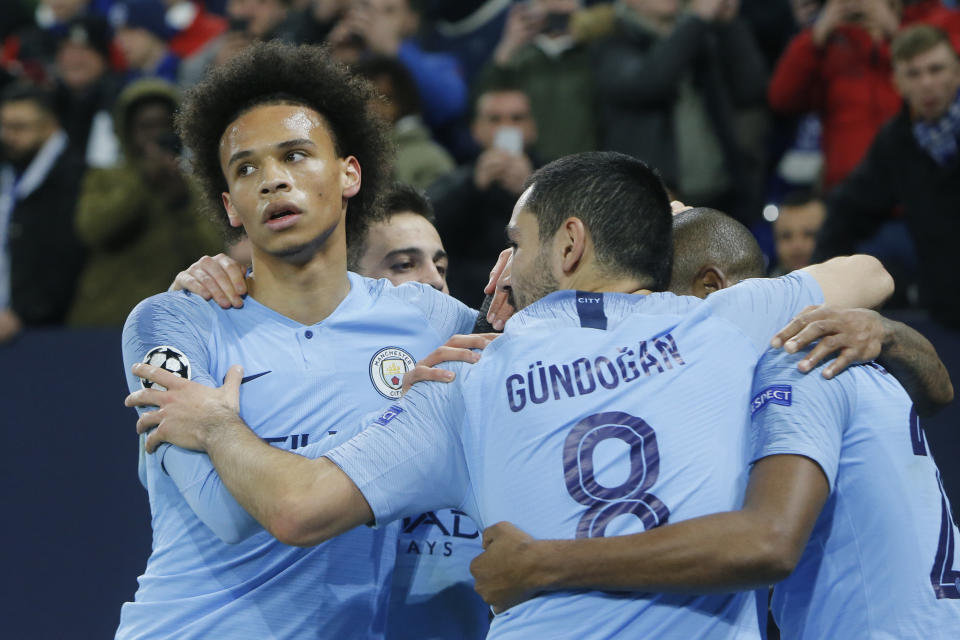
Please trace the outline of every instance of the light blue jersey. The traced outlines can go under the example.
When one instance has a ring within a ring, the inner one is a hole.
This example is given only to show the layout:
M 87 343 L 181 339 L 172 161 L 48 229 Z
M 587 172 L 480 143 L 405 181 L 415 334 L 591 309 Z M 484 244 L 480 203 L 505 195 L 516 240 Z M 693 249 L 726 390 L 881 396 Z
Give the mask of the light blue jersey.
M 410 284 L 399 287 L 349 274 L 351 291 L 327 319 L 306 327 L 248 298 L 243 308 L 226 310 L 184 292 L 161 294 L 142 302 L 129 316 L 123 335 L 123 352 L 130 390 L 140 389 L 141 381 L 129 374 L 130 365 L 145 359 L 212 387 L 221 384 L 230 364 L 243 364 L 245 375 L 240 394 L 240 414 L 256 433 L 276 446 L 317 456 L 347 435 L 352 435 L 368 407 L 399 397 L 401 375 L 453 334 L 469 332 L 477 314 L 453 299 L 422 285 Z M 141 455 L 140 477 L 149 492 L 154 545 L 134 601 L 123 605 L 117 638 L 235 639 L 383 637 L 399 525 L 379 530 L 360 528 L 309 550 L 283 545 L 261 528 L 226 491 L 206 455 L 165 445 L 152 456 Z
M 807 273 L 778 279 L 749 281 L 703 300 L 664 293 L 642 296 L 561 291 L 551 294 L 514 316 L 477 365 L 454 364 L 458 378 L 451 384 L 420 383 L 366 431 L 327 454 L 360 488 L 379 522 L 385 523 L 411 512 L 450 506 L 466 513 L 483 528 L 506 519 L 538 538 L 595 537 L 635 533 L 669 522 L 737 508 L 741 503 L 749 457 L 748 422 L 741 403 L 749 401 L 753 369 L 773 334 L 804 306 L 821 302 L 821 290 Z M 517 606 L 493 620 L 491 638 L 759 638 L 756 593 L 704 596 L 580 592 L 550 593 Z
M 877 364 L 854 366 L 830 381 L 822 379 L 820 368 L 804 375 L 795 369 L 803 354 L 769 353 L 758 366 L 753 403 L 754 460 L 777 454 L 803 455 L 820 465 L 830 485 L 830 493 L 794 574 L 775 587 L 772 608 L 784 639 L 863 638 L 893 640 L 920 638 L 931 640 L 960 638 L 960 564 L 954 556 L 958 534 L 939 474 L 909 397 L 897 381 Z

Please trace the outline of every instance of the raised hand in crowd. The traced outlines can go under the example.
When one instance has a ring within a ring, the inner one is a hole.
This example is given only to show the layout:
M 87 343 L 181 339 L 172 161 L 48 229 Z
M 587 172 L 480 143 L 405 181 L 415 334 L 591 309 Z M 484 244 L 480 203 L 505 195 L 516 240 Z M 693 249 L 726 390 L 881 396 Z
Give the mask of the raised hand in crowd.
M 503 65 L 507 64 L 516 52 L 525 45 L 533 41 L 542 29 L 545 14 L 535 3 L 521 3 L 513 5 L 510 9 L 502 36 L 493 54 L 493 59 L 495 63 Z
M 819 47 L 824 46 L 832 33 L 837 27 L 845 21 L 845 0 L 828 0 L 813 24 L 812 31 L 812 37 L 815 44 Z
M 492 148 L 483 152 L 478 158 L 474 175 L 474 183 L 479 190 L 487 190 L 494 182 L 509 192 L 519 195 L 522 191 L 522 185 L 532 172 L 533 167 L 529 157 L 524 154 L 515 154 L 505 150 L 496 148 Z
M 692 0 L 689 6 L 689 10 L 694 14 L 706 21 L 712 22 L 723 19 L 730 10 L 728 5 L 733 4 L 738 4 L 737 0 Z M 738 7 L 734 7 L 733 12 L 734 17 Z

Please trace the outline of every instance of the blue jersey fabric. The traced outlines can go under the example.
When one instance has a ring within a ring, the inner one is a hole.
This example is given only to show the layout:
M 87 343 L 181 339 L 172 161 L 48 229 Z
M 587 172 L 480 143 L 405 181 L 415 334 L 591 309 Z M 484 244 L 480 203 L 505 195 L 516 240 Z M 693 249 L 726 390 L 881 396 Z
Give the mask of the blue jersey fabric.
M 563 291 L 554 293 L 516 314 L 477 365 L 453 364 L 458 374 L 453 384 L 420 383 L 369 428 L 327 454 L 360 488 L 380 523 L 414 512 L 449 506 L 465 512 L 482 527 L 506 519 L 538 538 L 570 538 L 634 533 L 666 523 L 739 507 L 749 458 L 748 419 L 742 408 L 749 399 L 754 366 L 774 333 L 802 308 L 823 299 L 816 281 L 802 273 L 774 280 L 748 281 L 703 300 L 664 293 L 641 296 Z M 752 593 L 699 596 L 580 591 L 545 594 L 497 616 L 491 627 L 490 638 L 606 638 L 611 637 L 760 638 L 756 596 Z
M 805 375 L 795 369 L 803 354 L 769 352 L 757 369 L 752 407 L 754 460 L 779 453 L 807 456 L 821 467 L 830 485 L 830 493 L 795 572 L 775 587 L 772 608 L 784 639 L 861 638 L 884 639 L 922 638 L 933 640 L 956 638 L 960 632 L 960 562 L 953 556 L 958 534 L 937 468 L 908 395 L 893 377 L 875 363 L 852 367 L 831 381 L 824 380 L 819 368 Z
M 281 544 L 260 527 L 227 492 L 206 455 L 165 445 L 150 457 L 141 453 L 141 479 L 148 490 L 153 528 L 153 548 L 134 600 L 123 605 L 117 638 L 229 638 L 234 639 L 383 637 L 399 525 L 377 530 L 361 528 L 308 550 Z M 368 407 L 398 396 L 401 373 L 452 335 L 469 331 L 477 314 L 453 299 L 420 284 L 398 286 L 349 274 L 350 292 L 328 319 L 306 327 L 248 298 L 243 308 L 226 310 L 185 292 L 167 293 L 149 298 L 135 308 L 123 329 L 123 354 L 131 391 L 142 386 L 128 369 L 149 354 L 170 358 L 195 381 L 212 386 L 220 385 L 230 364 L 243 364 L 245 379 L 240 391 L 240 415 L 256 433 L 276 446 L 316 456 L 355 430 Z

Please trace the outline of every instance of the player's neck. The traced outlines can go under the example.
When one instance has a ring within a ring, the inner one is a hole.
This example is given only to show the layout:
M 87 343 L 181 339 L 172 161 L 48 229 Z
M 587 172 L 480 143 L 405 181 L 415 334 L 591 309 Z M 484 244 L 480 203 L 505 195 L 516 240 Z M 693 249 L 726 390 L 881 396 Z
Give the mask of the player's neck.
M 333 242 L 315 253 L 305 263 L 293 262 L 253 249 L 253 277 L 248 279 L 249 295 L 265 306 L 302 324 L 311 325 L 323 320 L 333 312 L 350 291 L 350 284 L 346 274 L 346 253 L 345 242 Z
M 633 294 L 648 294 L 652 292 L 645 287 L 645 283 L 639 279 L 627 276 L 623 277 L 612 277 L 594 270 L 590 269 L 572 274 L 560 288 L 592 292 L 628 293 Z

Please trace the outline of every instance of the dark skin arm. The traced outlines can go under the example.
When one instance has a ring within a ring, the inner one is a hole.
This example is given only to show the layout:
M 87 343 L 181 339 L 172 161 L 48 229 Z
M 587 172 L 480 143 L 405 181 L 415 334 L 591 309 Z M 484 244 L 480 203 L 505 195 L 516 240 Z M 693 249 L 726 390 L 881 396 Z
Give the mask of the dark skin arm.
M 485 551 L 471 563 L 477 591 L 498 613 L 544 591 L 583 589 L 703 593 L 726 592 L 765 587 L 788 576 L 794 570 L 829 492 L 828 482 L 819 466 L 807 457 L 777 454 L 763 459 L 753 467 L 743 509 L 688 520 L 628 536 L 567 540 L 535 540 L 508 522 L 498 523 L 484 531 L 483 544 Z
M 822 371 L 825 378 L 832 378 L 852 364 L 876 360 L 895 376 L 908 393 L 919 415 L 923 417 L 932 415 L 952 401 L 953 389 L 949 375 L 932 344 L 918 332 L 903 323 L 888 319 L 873 311 L 862 309 L 837 309 L 824 306 L 811 306 L 803 310 L 773 339 L 792 354 L 819 340 L 819 342 L 798 365 L 801 371 L 808 372 L 833 353 L 837 357 Z

